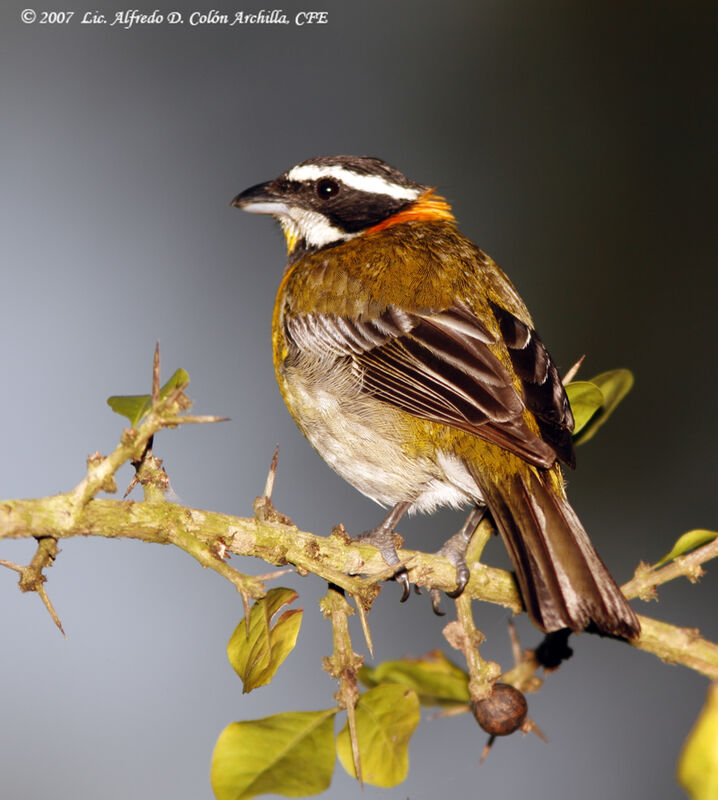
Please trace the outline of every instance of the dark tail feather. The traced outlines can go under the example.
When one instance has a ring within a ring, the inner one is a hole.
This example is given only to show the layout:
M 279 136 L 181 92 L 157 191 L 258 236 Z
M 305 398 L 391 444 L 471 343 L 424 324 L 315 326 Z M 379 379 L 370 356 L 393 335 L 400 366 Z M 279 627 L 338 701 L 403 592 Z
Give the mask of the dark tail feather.
M 554 491 L 546 474 L 530 469 L 501 484 L 481 482 L 487 504 L 512 559 L 525 605 L 533 621 L 546 632 L 567 628 L 582 631 L 592 622 L 604 633 L 631 638 L 639 633 L 640 625 L 636 616 L 597 553 L 575 512 L 566 500 Z

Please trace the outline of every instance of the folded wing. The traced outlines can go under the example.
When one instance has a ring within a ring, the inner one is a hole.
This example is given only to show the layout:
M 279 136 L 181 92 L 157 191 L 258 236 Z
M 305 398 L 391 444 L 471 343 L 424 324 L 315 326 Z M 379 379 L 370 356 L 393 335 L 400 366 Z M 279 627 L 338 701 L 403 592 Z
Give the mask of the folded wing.
M 374 320 L 360 321 L 320 314 L 288 316 L 285 322 L 287 337 L 300 350 L 327 353 L 350 360 L 362 391 L 416 416 L 463 430 L 503 447 L 536 466 L 549 468 L 558 458 L 573 465 L 572 429 L 573 420 L 563 387 L 549 355 L 534 331 L 498 305 L 492 308 L 521 387 L 519 392 L 511 374 L 496 354 L 500 342 L 465 304 L 456 304 L 449 309 L 429 314 L 408 313 L 392 306 Z M 526 408 L 535 415 L 541 437 L 532 432 L 525 420 Z

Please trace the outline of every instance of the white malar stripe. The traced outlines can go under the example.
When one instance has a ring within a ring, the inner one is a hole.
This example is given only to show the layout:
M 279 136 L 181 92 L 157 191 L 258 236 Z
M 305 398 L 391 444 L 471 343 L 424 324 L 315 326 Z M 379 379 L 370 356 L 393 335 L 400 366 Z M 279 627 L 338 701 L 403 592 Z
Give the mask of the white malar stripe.
M 303 238 L 306 244 L 311 247 L 321 247 L 336 242 L 353 238 L 358 234 L 348 234 L 330 223 L 327 217 L 317 212 L 291 205 L 283 216 L 291 221 L 300 238 Z
M 348 234 L 331 225 L 327 217 L 317 212 L 295 206 L 290 206 L 283 202 L 277 201 L 256 201 L 241 206 L 243 210 L 252 213 L 273 215 L 278 219 L 288 240 L 293 239 L 304 239 L 307 245 L 321 247 L 334 242 L 354 238 L 355 234 Z
M 338 165 L 327 165 L 306 164 L 293 167 L 287 174 L 288 180 L 297 181 L 317 180 L 323 178 L 334 178 L 347 186 L 357 190 L 373 194 L 383 194 L 399 200 L 413 200 L 419 197 L 422 190 L 403 187 L 389 181 L 379 175 L 366 175 L 358 173 Z

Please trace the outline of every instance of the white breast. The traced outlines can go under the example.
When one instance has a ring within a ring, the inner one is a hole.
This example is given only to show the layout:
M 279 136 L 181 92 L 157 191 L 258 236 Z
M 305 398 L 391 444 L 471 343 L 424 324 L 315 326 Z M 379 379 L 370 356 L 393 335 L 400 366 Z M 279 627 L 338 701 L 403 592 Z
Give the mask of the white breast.
M 302 379 L 288 367 L 286 375 L 279 377 L 289 409 L 305 436 L 330 466 L 357 489 L 383 506 L 391 506 L 401 501 L 412 501 L 411 511 L 429 512 L 440 506 L 459 507 L 468 503 L 481 501 L 480 490 L 462 461 L 449 453 L 437 452 L 421 457 L 407 454 L 398 434 L 402 412 L 360 392 L 349 369 L 340 371 L 334 361 L 330 369 L 302 370 Z

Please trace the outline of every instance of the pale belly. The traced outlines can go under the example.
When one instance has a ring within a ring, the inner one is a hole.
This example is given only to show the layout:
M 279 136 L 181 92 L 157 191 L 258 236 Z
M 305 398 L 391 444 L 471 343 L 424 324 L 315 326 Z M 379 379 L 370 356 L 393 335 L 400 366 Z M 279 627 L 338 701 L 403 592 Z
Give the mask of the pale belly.
M 332 369 L 330 382 L 326 373 L 320 376 L 314 373 L 314 380 L 300 379 L 289 368 L 279 379 L 288 408 L 307 439 L 331 467 L 358 490 L 385 507 L 404 501 L 412 502 L 411 511 L 429 512 L 440 506 L 459 507 L 468 503 L 481 503 L 481 492 L 462 460 L 446 452 L 424 447 L 422 454 L 408 453 L 402 442 L 401 430 L 405 422 L 402 412 L 360 392 L 349 372 L 343 375 Z

